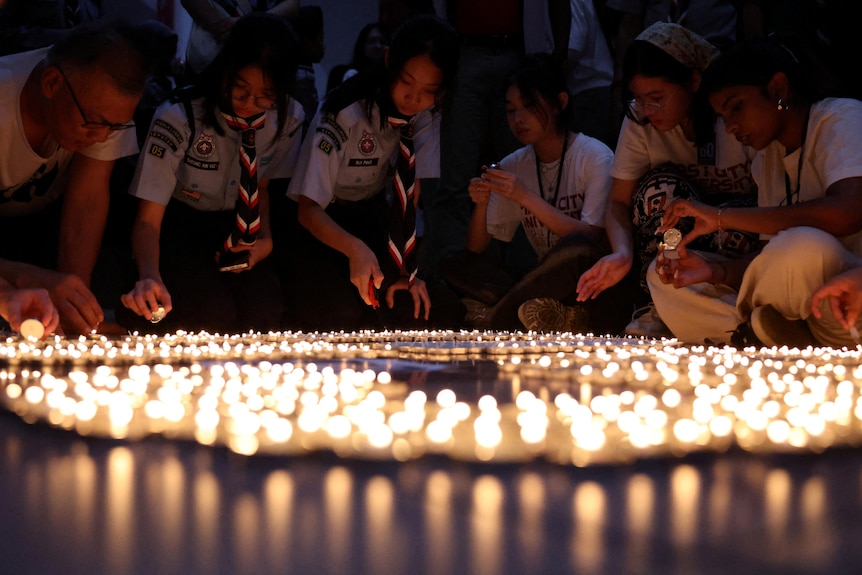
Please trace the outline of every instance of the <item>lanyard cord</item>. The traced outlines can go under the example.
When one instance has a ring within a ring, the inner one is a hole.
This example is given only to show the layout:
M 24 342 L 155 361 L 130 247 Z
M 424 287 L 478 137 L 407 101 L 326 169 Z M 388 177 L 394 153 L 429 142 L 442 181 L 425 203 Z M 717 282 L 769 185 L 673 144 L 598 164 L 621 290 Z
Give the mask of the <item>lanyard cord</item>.
M 798 159 L 797 168 L 797 178 L 795 191 L 791 191 L 791 185 L 789 176 L 786 169 L 784 175 L 785 181 L 786 203 L 788 206 L 792 205 L 794 196 L 798 199 L 800 191 L 801 181 L 801 173 L 803 164 L 805 143 L 807 135 L 809 118 L 810 116 L 810 106 L 805 115 L 800 148 L 799 150 L 800 154 Z
M 541 164 L 537 152 L 535 155 L 536 163 L 537 177 L 539 188 L 540 196 L 553 206 L 557 210 L 557 203 L 562 180 L 563 166 L 568 145 L 569 135 L 567 131 L 564 136 L 562 152 L 559 162 L 557 173 L 557 179 L 555 185 L 554 195 L 552 201 L 545 198 L 544 193 L 543 180 L 541 172 Z M 548 229 L 547 242 L 549 248 L 551 245 L 551 229 Z
M 558 167 L 553 200 L 546 199 L 544 195 L 543 181 L 541 173 L 541 164 L 537 153 L 536 155 L 536 167 L 540 196 L 553 206 L 556 209 L 562 177 L 563 165 L 568 145 L 568 133 L 566 133 L 563 143 L 562 153 Z

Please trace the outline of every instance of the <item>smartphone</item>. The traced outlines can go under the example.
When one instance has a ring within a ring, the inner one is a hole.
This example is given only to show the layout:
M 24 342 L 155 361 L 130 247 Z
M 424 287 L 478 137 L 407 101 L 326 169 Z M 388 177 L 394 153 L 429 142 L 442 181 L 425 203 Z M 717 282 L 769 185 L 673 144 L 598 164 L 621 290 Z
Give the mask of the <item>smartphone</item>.
M 249 266 L 249 251 L 243 251 L 241 252 L 225 252 L 221 254 L 218 265 L 220 271 L 225 272 L 247 269 Z

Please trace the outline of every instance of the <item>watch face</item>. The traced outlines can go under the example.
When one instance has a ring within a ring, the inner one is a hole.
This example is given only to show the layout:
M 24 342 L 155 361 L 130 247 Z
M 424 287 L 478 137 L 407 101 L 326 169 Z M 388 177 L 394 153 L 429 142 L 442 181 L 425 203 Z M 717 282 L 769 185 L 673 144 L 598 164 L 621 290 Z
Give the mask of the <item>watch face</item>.
M 665 231 L 663 237 L 665 245 L 671 248 L 676 248 L 680 242 L 682 238 L 682 234 L 677 228 L 672 228 Z

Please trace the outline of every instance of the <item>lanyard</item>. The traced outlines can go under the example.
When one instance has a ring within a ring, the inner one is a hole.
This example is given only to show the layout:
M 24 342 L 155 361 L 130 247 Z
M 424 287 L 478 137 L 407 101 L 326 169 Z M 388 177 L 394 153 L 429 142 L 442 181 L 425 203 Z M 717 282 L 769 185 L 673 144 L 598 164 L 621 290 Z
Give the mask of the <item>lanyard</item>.
M 540 196 L 547 201 L 556 209 L 558 200 L 559 192 L 561 186 L 563 167 L 564 162 L 568 145 L 569 134 L 566 132 L 563 143 L 562 152 L 559 162 L 557 173 L 557 177 L 555 185 L 553 201 L 546 199 L 544 193 L 543 180 L 541 172 L 541 163 L 537 154 L 535 154 L 536 163 L 537 177 L 539 188 Z M 547 242 L 549 248 L 551 245 L 551 231 L 549 228 Z
M 800 191 L 801 181 L 801 173 L 803 164 L 805 143 L 807 135 L 809 118 L 810 116 L 810 106 L 805 115 L 804 123 L 802 132 L 801 143 L 799 151 L 800 153 L 797 166 L 797 178 L 795 191 L 791 191 L 791 185 L 789 176 L 786 169 L 784 175 L 785 181 L 786 205 L 792 205 L 794 196 L 798 199 Z
M 536 167 L 540 196 L 556 208 L 562 177 L 563 165 L 568 145 L 568 133 L 566 133 L 563 143 L 562 153 L 558 167 L 553 199 L 552 201 L 545 198 L 543 185 L 543 181 L 541 173 L 541 163 L 537 154 L 536 155 Z

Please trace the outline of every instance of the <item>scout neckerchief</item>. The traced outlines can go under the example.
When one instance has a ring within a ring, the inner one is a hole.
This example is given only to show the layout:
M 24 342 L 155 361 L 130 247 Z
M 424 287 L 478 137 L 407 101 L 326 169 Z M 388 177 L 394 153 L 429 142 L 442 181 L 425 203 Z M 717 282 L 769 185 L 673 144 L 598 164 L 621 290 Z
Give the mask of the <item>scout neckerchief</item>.
M 241 172 L 236 203 L 236 226 L 226 240 L 223 247 L 224 251 L 228 251 L 237 244 L 250 246 L 255 243 L 261 225 L 257 178 L 257 162 L 255 145 L 256 131 L 264 126 L 265 122 L 265 112 L 249 118 L 241 118 L 228 114 L 222 113 L 228 126 L 240 134 L 241 142 L 239 153 L 239 160 Z
M 412 135 L 413 127 L 409 119 L 393 116 L 387 119 L 391 127 L 400 131 L 400 142 L 393 188 L 393 200 L 389 211 L 388 226 L 389 235 L 388 246 L 391 262 L 397 271 L 397 276 L 393 273 L 393 277 L 406 276 L 411 287 L 417 274 L 416 241 L 416 216 L 414 187 L 415 179 L 415 154 Z

